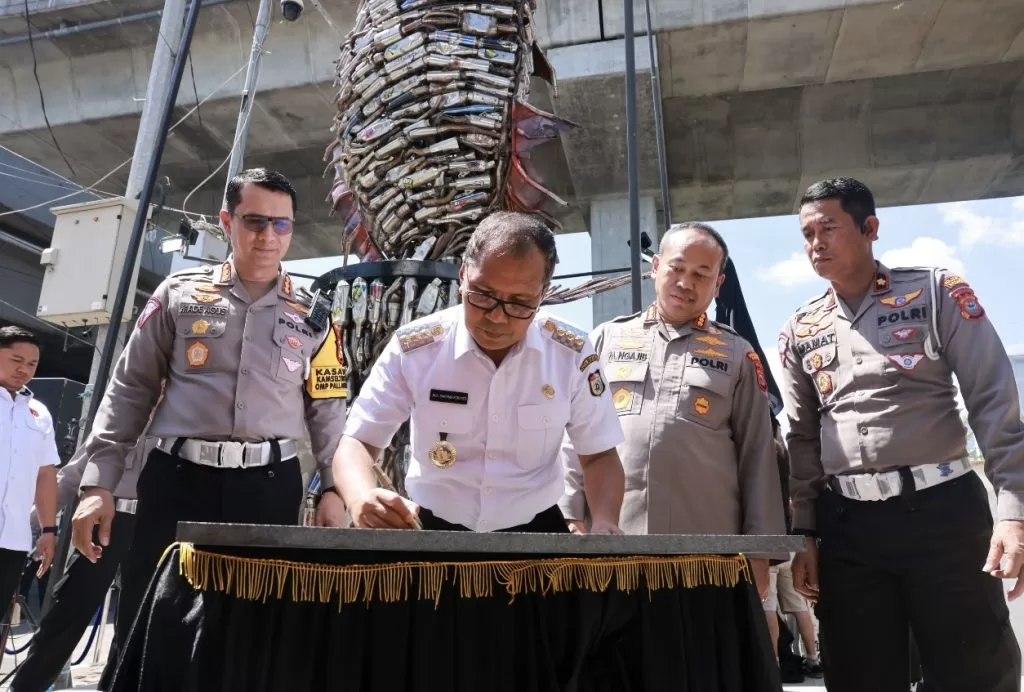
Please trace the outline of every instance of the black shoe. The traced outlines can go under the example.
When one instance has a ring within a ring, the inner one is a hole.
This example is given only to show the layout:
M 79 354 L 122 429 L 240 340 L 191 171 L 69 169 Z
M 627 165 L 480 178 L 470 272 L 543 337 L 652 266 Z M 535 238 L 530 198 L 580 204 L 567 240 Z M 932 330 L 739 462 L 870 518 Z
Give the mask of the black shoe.
M 805 659 L 802 666 L 804 675 L 811 678 L 823 678 L 823 672 L 820 663 L 816 662 L 812 662 Z

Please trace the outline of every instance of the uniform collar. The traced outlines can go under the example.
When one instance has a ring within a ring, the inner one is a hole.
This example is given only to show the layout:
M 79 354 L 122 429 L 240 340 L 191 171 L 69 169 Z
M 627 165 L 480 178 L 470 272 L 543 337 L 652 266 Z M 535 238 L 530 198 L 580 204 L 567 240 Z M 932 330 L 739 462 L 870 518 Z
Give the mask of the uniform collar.
M 216 279 L 213 284 L 220 286 L 234 286 L 237 276 L 233 261 L 233 256 L 229 256 L 219 267 L 216 271 Z M 290 300 L 294 300 L 294 293 L 293 280 L 284 268 L 280 265 L 277 286 L 277 290 L 280 296 Z
M 457 360 L 470 351 L 475 351 L 483 355 L 482 351 L 469 332 L 465 322 L 464 306 L 460 304 L 456 318 L 455 331 L 455 341 L 454 358 Z M 530 348 L 539 351 L 543 350 L 547 337 L 542 326 L 547 317 L 538 312 L 535 316 L 523 340 L 511 349 L 510 355 L 515 353 L 522 347 Z
M 216 279 L 214 282 L 215 285 L 226 286 L 232 286 L 235 284 L 236 274 L 233 262 L 233 257 L 229 256 L 220 266 L 216 271 Z
M 9 391 L 5 388 L 0 388 L 0 396 L 2 396 L 13 404 L 17 404 L 23 401 L 27 404 L 34 398 L 33 392 L 28 387 L 24 387 L 12 397 Z
M 891 292 L 890 270 L 879 261 L 876 261 L 876 269 L 872 281 L 872 286 L 870 294 L 874 296 Z
M 292 278 L 281 266 L 278 282 L 278 292 L 281 297 L 290 300 L 294 300 L 295 296 Z
M 704 331 L 708 331 L 709 321 L 706 311 L 696 318 L 686 323 L 678 325 L 670 325 L 659 318 L 656 304 L 652 303 L 647 309 L 644 314 L 644 326 L 649 326 L 654 323 L 657 323 L 660 330 L 666 338 L 673 338 L 686 334 L 689 330 Z

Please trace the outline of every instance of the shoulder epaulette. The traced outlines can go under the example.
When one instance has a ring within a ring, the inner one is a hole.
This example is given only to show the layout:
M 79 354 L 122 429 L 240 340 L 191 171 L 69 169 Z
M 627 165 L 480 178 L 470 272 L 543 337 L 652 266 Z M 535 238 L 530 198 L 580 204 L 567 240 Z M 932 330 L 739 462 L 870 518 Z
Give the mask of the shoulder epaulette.
M 396 334 L 402 352 L 407 353 L 422 347 L 436 342 L 445 332 L 445 324 L 439 320 L 416 323 L 407 325 L 397 330 Z
M 550 317 L 547 317 L 541 327 L 550 334 L 552 339 L 558 343 L 576 352 L 581 353 L 587 337 L 585 332 L 573 326 Z
M 904 267 L 894 267 L 889 269 L 892 272 L 919 273 L 924 272 L 929 272 L 929 273 L 935 269 L 934 267 L 922 266 L 906 266 Z
M 629 315 L 618 316 L 608 321 L 614 323 L 619 323 L 631 321 L 641 317 L 644 313 L 644 311 L 639 311 Z
M 739 336 L 739 333 L 731 326 L 727 324 L 721 323 L 714 321 L 708 321 L 709 331 L 711 327 L 716 328 L 732 336 Z
M 815 308 L 816 308 L 818 303 L 826 299 L 829 295 L 829 291 L 825 290 L 822 294 L 815 296 L 804 303 L 801 307 L 796 310 L 796 314 L 803 314 L 810 311 Z
M 207 278 L 212 276 L 215 268 L 211 265 L 200 265 L 202 266 L 190 267 L 174 272 L 168 275 L 168 278 Z

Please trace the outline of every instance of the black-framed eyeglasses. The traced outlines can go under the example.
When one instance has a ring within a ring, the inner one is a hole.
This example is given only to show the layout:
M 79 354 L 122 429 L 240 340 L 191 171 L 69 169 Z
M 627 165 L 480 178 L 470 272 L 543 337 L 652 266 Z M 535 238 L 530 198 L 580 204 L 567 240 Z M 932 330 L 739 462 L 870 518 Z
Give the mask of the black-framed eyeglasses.
M 532 318 L 540 306 L 531 306 L 516 302 L 498 299 L 490 295 L 466 289 L 465 294 L 465 300 L 472 306 L 485 312 L 489 312 L 500 306 L 508 317 L 516 319 L 528 319 Z
M 247 230 L 254 233 L 260 233 L 264 231 L 268 225 L 272 225 L 273 230 L 277 235 L 282 236 L 292 233 L 294 224 L 293 219 L 286 217 L 272 217 L 263 215 L 247 214 L 239 217 L 243 223 L 243 227 Z

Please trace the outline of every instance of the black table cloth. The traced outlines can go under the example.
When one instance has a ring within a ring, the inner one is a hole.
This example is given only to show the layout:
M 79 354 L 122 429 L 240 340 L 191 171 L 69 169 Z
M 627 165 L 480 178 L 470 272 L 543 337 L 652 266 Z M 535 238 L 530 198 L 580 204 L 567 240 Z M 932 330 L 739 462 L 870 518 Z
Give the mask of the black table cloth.
M 781 686 L 764 615 L 744 556 L 550 556 L 222 547 L 177 543 L 168 550 L 154 576 L 111 687 L 111 692 L 294 692 L 302 690 L 360 692 L 780 692 Z

